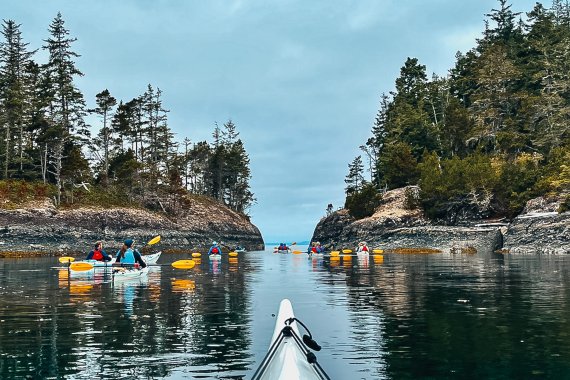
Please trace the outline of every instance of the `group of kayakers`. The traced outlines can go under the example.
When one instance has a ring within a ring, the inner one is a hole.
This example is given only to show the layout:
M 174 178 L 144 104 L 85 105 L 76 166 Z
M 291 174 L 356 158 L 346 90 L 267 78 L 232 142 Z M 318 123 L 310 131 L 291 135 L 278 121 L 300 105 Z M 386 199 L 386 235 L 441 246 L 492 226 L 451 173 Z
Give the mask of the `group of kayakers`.
M 310 244 L 307 251 L 308 254 L 320 254 L 325 252 L 325 248 L 322 246 L 320 242 L 314 242 Z
M 147 265 L 143 259 L 141 254 L 138 250 L 133 247 L 134 243 L 134 239 L 126 239 L 124 242 L 122 247 L 117 251 L 115 263 L 129 264 L 133 265 L 137 264 L 143 268 Z M 103 245 L 101 241 L 97 241 L 94 246 L 94 249 L 90 251 L 86 258 L 87 260 L 106 261 L 112 261 L 112 256 L 108 254 L 103 248 Z

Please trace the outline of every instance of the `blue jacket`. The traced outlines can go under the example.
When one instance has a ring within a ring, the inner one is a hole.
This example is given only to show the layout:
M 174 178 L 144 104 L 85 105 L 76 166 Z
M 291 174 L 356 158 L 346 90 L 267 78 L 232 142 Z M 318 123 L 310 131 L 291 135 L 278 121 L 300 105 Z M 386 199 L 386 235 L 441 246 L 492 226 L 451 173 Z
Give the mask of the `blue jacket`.
M 208 254 L 209 255 L 214 254 L 211 252 L 215 249 L 213 248 L 217 248 L 218 251 L 217 254 L 221 254 L 222 252 L 222 250 L 220 246 L 218 245 L 214 245 L 209 249 Z
M 116 263 L 130 264 L 133 265 L 137 262 L 143 268 L 147 266 L 138 250 L 133 250 L 132 248 L 128 248 L 125 252 L 123 257 L 122 258 L 121 253 L 120 249 L 117 253 Z

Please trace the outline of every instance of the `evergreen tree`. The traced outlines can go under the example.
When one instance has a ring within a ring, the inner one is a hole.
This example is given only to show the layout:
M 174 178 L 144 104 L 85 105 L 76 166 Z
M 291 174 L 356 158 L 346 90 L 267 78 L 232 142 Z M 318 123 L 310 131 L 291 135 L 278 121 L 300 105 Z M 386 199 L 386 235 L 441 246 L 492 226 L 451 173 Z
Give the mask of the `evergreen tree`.
M 83 95 L 74 83 L 74 77 L 83 75 L 76 67 L 73 59 L 80 56 L 71 50 L 71 44 L 77 39 L 68 37 L 69 31 L 65 28 L 63 18 L 59 12 L 49 28 L 50 36 L 43 47 L 49 54 L 48 63 L 43 67 L 46 77 L 47 85 L 45 95 L 49 102 L 47 110 L 48 130 L 43 133 L 44 140 L 47 144 L 50 157 L 48 161 L 52 166 L 50 171 L 53 175 L 57 190 L 57 202 L 60 203 L 62 185 L 61 172 L 63 165 L 62 161 L 66 158 L 64 154 L 64 148 L 68 143 L 84 145 L 85 139 L 89 136 L 89 132 L 84 122 L 85 106 Z M 47 135 L 53 135 L 50 139 L 46 138 Z
M 29 160 L 24 156 L 26 141 L 26 126 L 31 118 L 30 102 L 32 89 L 27 70 L 32 63 L 32 57 L 35 51 L 28 51 L 28 44 L 23 41 L 21 36 L 20 25 L 12 20 L 3 20 L 2 33 L 4 41 L 0 42 L 0 99 L 1 115 L 0 124 L 3 130 L 0 149 L 0 153 L 3 158 L 2 173 L 4 178 L 12 177 L 14 172 L 18 172 L 18 177 L 23 177 L 24 163 Z
M 117 103 L 116 99 L 112 96 L 109 91 L 106 89 L 96 95 L 96 101 L 97 107 L 92 112 L 98 114 L 102 119 L 102 126 L 96 139 L 96 148 L 95 146 L 96 154 L 101 147 L 103 151 L 103 156 L 100 160 L 102 161 L 102 168 L 104 180 L 103 182 L 106 186 L 108 183 L 107 181 L 109 169 L 110 152 L 112 148 L 112 129 L 107 123 L 113 108 Z
M 346 176 L 345 181 L 347 185 L 345 189 L 347 196 L 355 192 L 357 192 L 361 189 L 364 182 L 365 182 L 363 174 L 364 170 L 362 159 L 363 158 L 359 155 L 348 165 L 349 169 L 348 175 Z

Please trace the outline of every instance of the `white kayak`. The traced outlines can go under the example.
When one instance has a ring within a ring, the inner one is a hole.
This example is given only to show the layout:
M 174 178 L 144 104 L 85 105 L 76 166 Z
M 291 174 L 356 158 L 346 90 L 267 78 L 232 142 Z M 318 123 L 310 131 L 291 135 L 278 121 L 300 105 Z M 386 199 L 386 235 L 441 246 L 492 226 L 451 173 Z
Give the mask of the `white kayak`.
M 161 255 L 161 251 L 158 252 L 153 254 L 147 255 L 143 255 L 142 257 L 145 262 L 147 265 L 152 264 L 156 264 L 158 260 Z
M 148 275 L 149 268 L 148 266 L 144 268 L 113 268 L 112 278 L 114 282 L 118 282 L 123 281 L 134 279 L 139 279 Z
M 293 380 L 330 379 L 316 360 L 316 356 L 308 349 L 307 344 L 316 351 L 320 350 L 320 346 L 313 341 L 310 335 L 305 335 L 301 339 L 291 303 L 288 299 L 283 299 L 280 304 L 274 332 L 268 352 L 252 378 L 254 380 L 270 379 L 273 380 Z

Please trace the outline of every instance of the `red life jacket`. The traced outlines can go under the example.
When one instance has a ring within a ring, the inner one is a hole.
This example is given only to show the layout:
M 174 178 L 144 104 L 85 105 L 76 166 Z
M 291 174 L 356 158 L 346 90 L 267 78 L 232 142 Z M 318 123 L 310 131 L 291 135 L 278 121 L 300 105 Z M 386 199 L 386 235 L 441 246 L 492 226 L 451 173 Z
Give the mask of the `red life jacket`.
M 94 250 L 94 252 L 92 258 L 94 260 L 101 261 L 103 260 L 103 256 L 101 251 L 99 250 Z
M 313 253 L 317 253 L 317 251 L 316 247 L 312 247 L 311 250 Z
M 367 246 L 363 246 L 362 251 L 368 251 L 368 247 Z
M 218 254 L 219 252 L 218 248 L 216 247 L 213 248 L 211 253 L 214 254 Z

